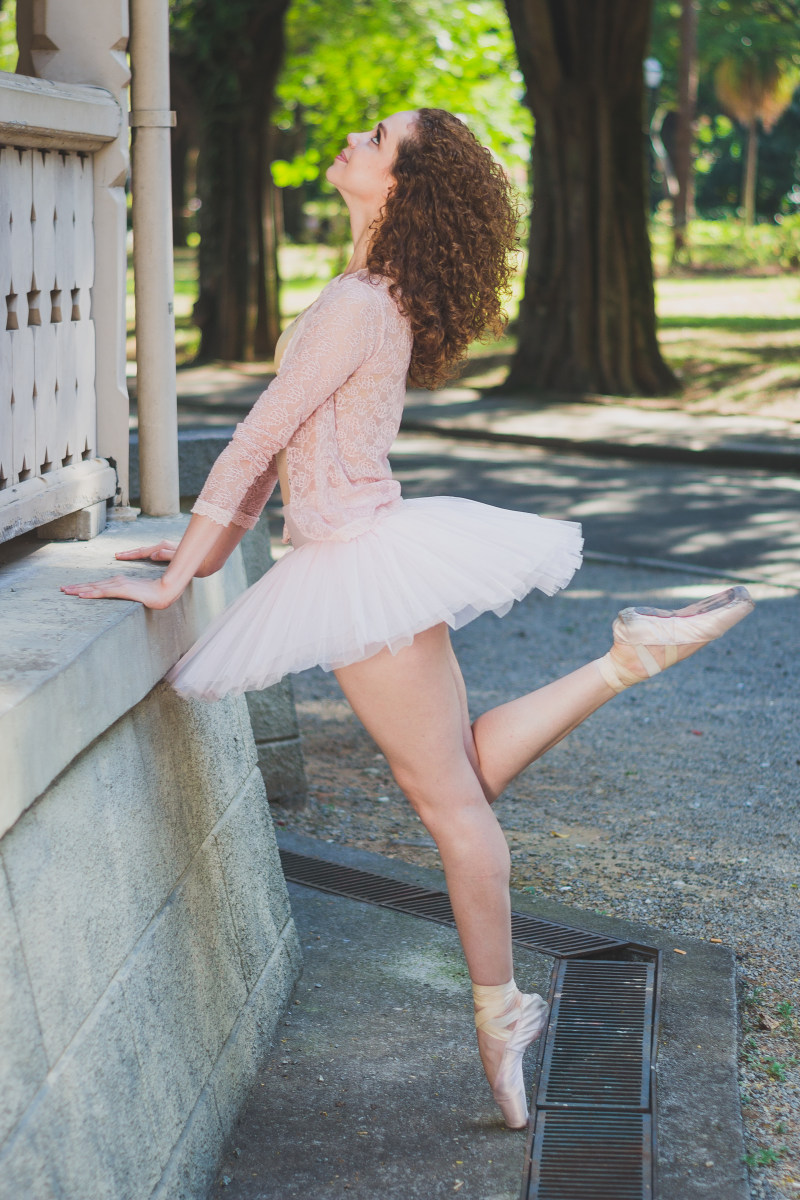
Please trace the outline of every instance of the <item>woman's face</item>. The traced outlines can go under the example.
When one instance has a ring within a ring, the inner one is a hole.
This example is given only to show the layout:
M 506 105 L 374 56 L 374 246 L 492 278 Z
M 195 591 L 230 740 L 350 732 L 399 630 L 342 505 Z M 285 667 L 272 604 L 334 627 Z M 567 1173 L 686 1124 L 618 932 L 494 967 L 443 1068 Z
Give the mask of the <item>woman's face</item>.
M 394 183 L 392 169 L 400 142 L 404 140 L 417 115 L 414 111 L 394 113 L 367 132 L 348 134 L 346 145 L 326 171 L 326 178 L 339 190 L 346 202 L 354 202 L 381 209 Z

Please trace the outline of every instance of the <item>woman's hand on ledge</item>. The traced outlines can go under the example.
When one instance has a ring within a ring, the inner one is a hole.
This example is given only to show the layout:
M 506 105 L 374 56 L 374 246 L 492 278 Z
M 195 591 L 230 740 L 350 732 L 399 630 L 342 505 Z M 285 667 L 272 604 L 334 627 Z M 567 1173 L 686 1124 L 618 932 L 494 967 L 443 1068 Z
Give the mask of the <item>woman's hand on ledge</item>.
M 163 540 L 154 545 L 116 552 L 115 557 L 120 560 L 139 560 L 148 559 L 155 562 L 171 561 L 177 549 L 178 542 Z
M 165 609 L 177 599 L 183 590 L 177 591 L 166 582 L 164 575 L 159 579 L 139 579 L 118 575 L 101 581 L 61 586 L 61 592 L 83 598 L 118 598 L 142 603 L 146 607 L 154 609 Z

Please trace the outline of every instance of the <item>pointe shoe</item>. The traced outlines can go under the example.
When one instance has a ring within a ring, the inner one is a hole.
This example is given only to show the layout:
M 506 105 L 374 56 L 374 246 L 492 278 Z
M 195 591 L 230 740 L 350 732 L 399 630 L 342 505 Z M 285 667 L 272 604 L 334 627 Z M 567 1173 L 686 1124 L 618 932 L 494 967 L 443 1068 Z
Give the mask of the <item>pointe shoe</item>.
M 511 984 L 492 988 L 473 985 L 476 1005 L 475 1020 L 479 1038 L 483 1035 L 505 1043 L 491 1087 L 495 1099 L 509 1129 L 525 1129 L 528 1119 L 528 1109 L 522 1067 L 525 1050 L 538 1039 L 546 1026 L 549 1010 L 544 1000 L 537 994 L 520 994 L 512 979 Z M 490 999 L 485 993 L 506 993 Z M 518 996 L 521 1003 L 515 1003 Z
M 745 586 L 734 586 L 679 610 L 664 610 L 647 607 L 623 608 L 612 625 L 614 643 L 632 647 L 649 678 L 679 661 L 679 647 L 692 646 L 695 650 L 721 636 L 753 610 L 754 604 Z M 610 652 L 596 662 L 605 681 L 616 693 L 644 680 L 642 675 L 630 670 L 616 660 Z M 664 662 L 660 663 L 651 652 L 654 647 L 664 647 Z

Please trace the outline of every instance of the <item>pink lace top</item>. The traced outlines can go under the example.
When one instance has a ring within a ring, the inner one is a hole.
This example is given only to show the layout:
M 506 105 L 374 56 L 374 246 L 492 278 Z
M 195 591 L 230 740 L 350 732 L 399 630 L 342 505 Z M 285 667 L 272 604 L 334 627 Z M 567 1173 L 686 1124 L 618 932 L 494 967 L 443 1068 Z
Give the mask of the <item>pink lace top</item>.
M 400 499 L 400 485 L 392 479 L 387 455 L 399 428 L 412 343 L 409 325 L 388 293 L 388 280 L 371 280 L 365 270 L 335 278 L 298 320 L 274 380 L 269 384 L 214 465 L 192 511 L 225 526 L 232 523 L 252 529 L 277 482 L 276 453 L 285 446 L 293 522 L 305 538 L 349 540 L 371 527 L 380 508 Z

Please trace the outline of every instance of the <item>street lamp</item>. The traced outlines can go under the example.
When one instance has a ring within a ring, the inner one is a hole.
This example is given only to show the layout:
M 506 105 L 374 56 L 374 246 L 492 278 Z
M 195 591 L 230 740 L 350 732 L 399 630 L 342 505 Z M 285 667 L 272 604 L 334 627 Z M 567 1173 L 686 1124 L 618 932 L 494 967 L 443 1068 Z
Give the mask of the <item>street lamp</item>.
M 660 86 L 663 78 L 663 68 L 659 60 L 654 57 L 648 57 L 644 62 L 644 74 L 645 84 L 652 94 L 651 98 L 654 104 L 655 98 L 655 93 Z
M 648 119 L 647 123 L 650 205 L 650 212 L 654 211 L 656 206 L 654 195 L 654 172 L 656 168 L 661 170 L 668 195 L 673 195 L 672 177 L 673 173 L 661 137 L 661 126 L 663 122 L 663 112 L 659 120 L 658 100 L 658 91 L 664 74 L 662 65 L 658 59 L 651 56 L 644 60 L 644 80 L 648 93 Z

